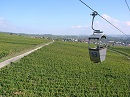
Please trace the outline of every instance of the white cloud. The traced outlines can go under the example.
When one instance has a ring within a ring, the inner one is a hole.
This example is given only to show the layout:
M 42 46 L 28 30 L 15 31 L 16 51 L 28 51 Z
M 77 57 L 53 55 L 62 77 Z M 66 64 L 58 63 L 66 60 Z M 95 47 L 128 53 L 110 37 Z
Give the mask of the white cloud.
M 111 23 L 115 26 L 120 29 L 122 28 L 122 23 L 124 23 L 120 21 L 109 16 L 105 14 L 103 14 L 102 17 L 109 21 Z M 105 22 L 110 25 L 107 25 L 112 27 L 113 26 L 108 23 L 108 22 Z
M 95 18 L 94 25 L 93 25 L 95 30 L 100 30 L 104 32 L 104 34 L 110 35 L 114 35 L 112 34 L 117 35 L 123 35 L 123 33 L 118 30 L 110 24 L 101 18 L 97 20 L 97 18 Z M 130 24 L 130 21 L 121 21 L 117 19 L 111 17 L 111 16 L 104 14 L 101 16 L 110 22 L 114 25 L 119 29 L 125 33 L 125 34 L 129 35 L 130 33 L 130 26 L 129 28 Z M 90 26 L 84 25 L 79 25 L 71 26 L 71 29 L 75 29 L 75 31 L 83 32 L 87 34 L 87 33 L 92 34 L 93 32 L 91 28 L 91 24 L 88 25 Z
M 83 29 L 89 27 L 86 25 L 74 25 L 76 26 L 71 26 L 72 29 Z
M 126 24 L 128 26 L 130 26 L 130 21 L 127 21 Z
M 14 32 L 17 33 L 42 33 L 40 34 L 48 33 L 52 32 L 52 34 L 59 34 L 57 33 L 64 34 L 68 34 L 81 35 L 81 34 L 85 35 L 89 35 L 93 33 L 93 31 L 91 27 L 91 21 L 90 23 L 86 23 L 86 25 L 80 25 L 82 24 L 77 25 L 73 25 L 67 28 L 59 29 L 55 28 L 57 29 L 56 31 L 53 29 L 50 30 L 42 28 L 24 27 L 19 27 L 17 24 L 17 26 L 11 23 L 7 20 L 3 18 L 0 18 L 0 31 Z M 98 18 L 100 19 L 95 18 L 94 25 L 94 29 L 103 31 L 105 35 L 106 34 L 108 35 L 112 34 L 119 35 L 123 35 L 123 33 L 122 33 L 115 28 L 111 25 L 101 18 Z M 130 23 L 129 19 L 128 21 L 121 21 L 117 19 L 111 17 L 111 16 L 104 14 L 102 16 L 113 24 L 118 28 L 124 32 L 125 34 L 130 35 Z
M 112 25 L 107 22 L 101 18 L 100 20 L 94 22 L 94 27 L 102 31 L 106 34 L 111 35 L 109 34 L 123 35 L 123 33 L 118 30 L 119 29 L 122 31 L 126 34 L 130 34 L 129 31 L 130 33 L 130 27 L 127 26 L 130 26 L 130 21 L 125 22 L 127 21 L 121 21 L 117 19 L 111 17 L 111 16 L 104 14 L 101 16 L 104 18 L 114 25 L 115 27 L 112 26 Z M 119 28 L 117 29 L 115 28 L 116 27 Z
M 101 16 L 111 22 L 116 23 L 120 23 L 120 21 L 109 16 L 105 14 L 104 14 Z
M 0 18 L 0 31 L 10 31 L 16 28 L 14 27 L 16 26 L 11 25 L 10 22 L 3 18 Z
M 7 23 L 5 19 L 4 18 L 0 18 L 0 28 L 3 27 L 7 27 L 8 24 Z
M 7 20 L 3 18 L 0 18 L 0 31 L 9 32 L 19 33 L 23 33 L 27 31 L 27 28 L 26 31 L 24 27 L 19 27 L 14 25 Z

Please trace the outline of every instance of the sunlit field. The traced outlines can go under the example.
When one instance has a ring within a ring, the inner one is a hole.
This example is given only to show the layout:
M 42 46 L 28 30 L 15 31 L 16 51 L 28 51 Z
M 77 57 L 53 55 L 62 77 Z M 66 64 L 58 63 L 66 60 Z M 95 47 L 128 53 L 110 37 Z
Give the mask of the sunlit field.
M 129 97 L 130 95 L 130 68 L 129 63 L 130 65 L 130 60 L 126 57 L 113 52 L 109 50 L 108 49 L 106 59 L 104 62 L 100 63 L 94 63 L 89 60 L 87 45 L 86 43 L 63 42 L 62 42 L 56 42 L 54 43 L 49 45 L 23 58 L 18 62 L 12 64 L 5 67 L 0 70 L 0 95 L 3 96 L 20 96 L 41 97 L 39 96 L 46 97 L 115 97 Z
M 15 35 L 10 34 L 6 33 L 8 34 L 4 33 L 0 33 L 0 59 L 9 55 L 13 55 L 19 52 L 23 51 L 27 49 L 30 49 L 37 46 L 38 45 L 49 42 L 49 40 L 43 39 L 38 39 L 25 36 Z

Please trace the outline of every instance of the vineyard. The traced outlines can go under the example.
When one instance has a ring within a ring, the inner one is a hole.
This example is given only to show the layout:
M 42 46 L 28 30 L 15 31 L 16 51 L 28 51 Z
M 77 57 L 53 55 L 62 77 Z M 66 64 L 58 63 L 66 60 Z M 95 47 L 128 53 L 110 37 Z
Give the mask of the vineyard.
M 128 46 L 129 47 L 121 46 L 114 46 L 110 48 L 110 49 L 119 53 L 128 57 L 130 57 L 130 47 Z
M 46 42 L 48 42 L 48 40 L 38 39 L 32 38 L 25 36 L 11 35 L 7 33 L 8 34 L 4 33 L 0 33 L 0 59 L 9 55 L 13 55 L 17 53 L 27 49 L 31 49 L 31 48 L 36 46 L 40 44 L 42 44 Z
M 87 45 L 86 43 L 63 42 L 54 42 L 54 43 L 44 47 L 23 58 L 19 61 L 15 63 L 11 63 L 11 64 L 5 67 L 0 70 L 0 96 L 5 97 L 15 96 L 22 97 L 76 97 L 130 97 L 130 60 L 126 57 L 113 52 L 109 50 L 107 52 L 107 56 L 105 61 L 101 63 L 94 63 L 89 60 Z

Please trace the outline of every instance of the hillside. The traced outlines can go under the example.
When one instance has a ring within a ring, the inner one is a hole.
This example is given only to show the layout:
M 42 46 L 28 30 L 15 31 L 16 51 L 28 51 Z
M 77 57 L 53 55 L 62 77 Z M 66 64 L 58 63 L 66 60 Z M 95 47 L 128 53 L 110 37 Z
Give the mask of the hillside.
M 23 51 L 28 49 L 28 50 L 33 48 L 37 46 L 38 45 L 48 42 L 49 42 L 49 40 L 43 39 L 33 38 L 25 36 L 17 35 L 18 34 L 3 33 L 1 31 L 0 35 L 0 61 L 4 60 L 2 59 L 1 58 L 6 57 L 11 55 L 12 56 L 16 54 L 18 55 L 21 51 L 22 54 Z
M 83 43 L 65 42 L 56 42 L 43 48 L 23 58 L 18 62 L 12 64 L 0 70 L 0 80 L 1 78 L 0 86 L 0 95 L 3 96 L 20 96 L 41 97 L 39 96 L 46 97 L 114 97 L 112 96 L 121 97 L 129 97 L 130 95 L 130 64 L 130 60 L 126 57 L 113 52 L 109 50 L 108 50 L 106 59 L 104 62 L 100 63 L 96 63 L 90 62 L 88 54 L 87 44 Z
M 111 46 L 110 49 L 118 53 L 128 57 L 130 58 L 130 46 Z

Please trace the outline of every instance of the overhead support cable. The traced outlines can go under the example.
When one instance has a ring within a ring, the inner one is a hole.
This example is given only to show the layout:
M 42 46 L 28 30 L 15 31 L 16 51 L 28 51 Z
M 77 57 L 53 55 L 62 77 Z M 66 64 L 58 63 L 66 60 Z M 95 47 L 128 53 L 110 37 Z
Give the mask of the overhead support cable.
M 94 12 L 98 13 L 96 14 L 98 15 L 107 22 L 115 28 L 126 36 L 128 37 L 127 34 L 126 34 L 121 30 L 109 21 L 102 16 L 96 11 L 93 9 L 88 5 L 81 0 L 78 0 L 85 5 L 87 7 Z
M 129 11 L 130 11 L 130 8 L 126 0 L 125 1 L 125 2 L 127 6 Z

